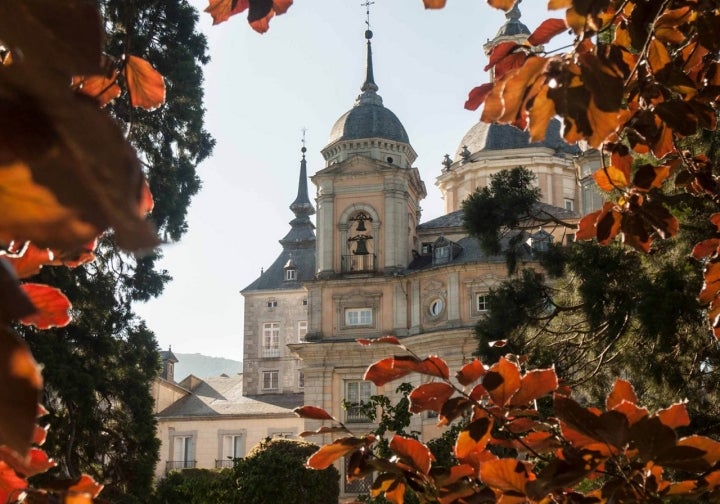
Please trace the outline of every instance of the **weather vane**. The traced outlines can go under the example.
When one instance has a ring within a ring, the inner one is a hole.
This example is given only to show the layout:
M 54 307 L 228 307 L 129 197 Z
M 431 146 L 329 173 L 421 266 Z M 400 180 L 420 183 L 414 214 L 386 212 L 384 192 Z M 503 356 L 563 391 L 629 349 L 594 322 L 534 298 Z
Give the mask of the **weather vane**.
M 304 126 L 301 130 L 302 134 L 302 145 L 304 149 L 306 145 L 306 132 L 309 130 L 305 127 Z
M 374 1 L 366 0 L 361 6 L 367 7 L 366 8 L 366 12 L 367 18 L 366 22 L 368 30 L 370 30 L 370 5 L 372 5 L 376 3 Z

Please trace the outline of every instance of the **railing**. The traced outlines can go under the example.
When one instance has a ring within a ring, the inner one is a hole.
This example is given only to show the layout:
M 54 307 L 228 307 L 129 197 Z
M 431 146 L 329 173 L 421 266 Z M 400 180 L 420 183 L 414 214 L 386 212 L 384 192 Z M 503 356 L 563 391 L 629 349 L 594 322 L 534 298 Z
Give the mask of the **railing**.
M 262 348 L 261 353 L 263 358 L 265 358 L 280 357 L 281 353 L 280 348 Z
M 369 423 L 370 421 L 367 416 L 362 411 L 361 406 L 354 406 L 348 405 L 346 411 L 346 423 Z
M 215 468 L 234 468 L 239 459 L 229 459 L 217 460 L 216 458 L 215 463 Z
M 174 470 L 178 470 L 195 468 L 197 463 L 195 460 L 183 460 L 179 461 L 166 461 L 166 473 Z
M 341 267 L 342 273 L 356 273 L 371 272 L 375 271 L 375 260 L 376 256 L 373 254 L 358 255 L 352 254 L 347 255 L 342 255 Z

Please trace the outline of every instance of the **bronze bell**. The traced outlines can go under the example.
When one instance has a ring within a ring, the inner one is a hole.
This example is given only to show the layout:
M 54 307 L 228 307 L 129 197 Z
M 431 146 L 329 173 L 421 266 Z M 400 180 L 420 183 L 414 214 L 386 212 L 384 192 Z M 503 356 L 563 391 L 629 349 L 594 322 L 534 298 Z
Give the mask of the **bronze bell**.
M 357 231 L 359 232 L 363 232 L 367 230 L 365 224 L 365 219 L 360 219 L 358 220 Z
M 357 245 L 355 250 L 352 254 L 359 255 L 368 255 L 369 253 L 367 249 L 366 242 L 367 240 L 363 238 L 357 240 Z

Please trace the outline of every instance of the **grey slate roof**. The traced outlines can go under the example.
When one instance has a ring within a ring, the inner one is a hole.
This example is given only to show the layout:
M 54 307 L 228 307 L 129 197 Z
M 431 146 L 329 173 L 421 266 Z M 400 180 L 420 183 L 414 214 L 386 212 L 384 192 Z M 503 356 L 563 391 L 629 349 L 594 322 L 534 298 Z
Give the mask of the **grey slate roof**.
M 177 358 L 172 351 L 170 347 L 167 351 L 159 351 L 161 361 L 167 361 L 175 363 L 179 362 Z
M 496 38 L 508 36 L 527 35 L 531 33 L 527 26 L 520 22 L 520 13 L 519 6 L 520 0 L 518 0 L 510 11 L 506 13 L 506 21 L 496 34 Z
M 450 213 L 420 224 L 417 229 L 420 231 L 425 230 L 448 228 L 463 228 L 463 210 L 459 210 Z M 548 217 L 564 221 L 580 218 L 578 213 L 548 204 L 541 202 L 537 202 L 533 208 L 533 214 L 547 214 Z
M 512 125 L 496 124 L 490 124 L 480 121 L 470 128 L 461 141 L 456 152 L 456 159 L 462 158 L 461 153 L 465 145 L 472 154 L 483 151 L 487 151 L 536 147 L 545 147 L 553 150 L 558 154 L 568 154 L 575 155 L 580 153 L 579 148 L 564 141 L 560 133 L 561 122 L 553 117 L 548 127 L 545 139 L 540 142 L 530 142 L 530 135 L 528 131 L 521 130 Z
M 158 418 L 189 417 L 208 417 L 224 415 L 236 415 L 240 416 L 251 415 L 277 415 L 292 414 L 292 409 L 302 405 L 304 395 L 300 393 L 286 394 L 269 394 L 253 396 L 243 396 L 242 391 L 242 374 L 231 376 L 223 376 L 210 378 L 203 380 L 192 390 L 190 394 L 180 399 L 158 414 Z

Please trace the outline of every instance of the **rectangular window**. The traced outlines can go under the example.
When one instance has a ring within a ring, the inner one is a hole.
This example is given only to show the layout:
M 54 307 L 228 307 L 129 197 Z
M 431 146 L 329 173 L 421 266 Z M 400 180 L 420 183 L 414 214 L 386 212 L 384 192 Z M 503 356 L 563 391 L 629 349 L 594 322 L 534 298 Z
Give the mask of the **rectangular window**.
M 172 460 L 168 462 L 167 470 L 174 470 L 191 468 L 195 468 L 193 436 L 187 435 L 179 435 L 173 437 L 173 455 Z
M 300 389 L 304 389 L 304 373 L 303 371 L 299 371 L 298 376 L 298 388 Z
M 371 326 L 373 322 L 372 313 L 372 308 L 354 308 L 350 309 L 345 309 L 345 321 L 347 326 Z
M 279 342 L 280 340 L 280 324 L 276 322 L 263 323 L 262 344 L 262 357 L 280 357 L 280 352 Z
M 284 278 L 288 281 L 293 281 L 297 280 L 297 270 L 293 269 L 287 269 L 286 272 L 286 278 Z
M 298 330 L 297 328 L 298 336 L 298 340 L 299 342 L 303 342 L 306 340 L 306 336 L 308 331 L 308 322 L 306 321 L 299 321 L 298 324 Z
M 279 387 L 279 370 L 273 370 L 271 371 L 262 371 L 262 390 L 277 390 Z
M 571 199 L 566 199 L 568 198 L 564 199 L 564 203 L 565 209 L 569 211 L 573 211 L 574 209 L 574 201 Z
M 489 310 L 487 296 L 483 294 L 478 294 L 476 297 L 476 307 L 477 311 L 481 312 L 485 312 Z
M 277 307 L 277 300 L 271 299 L 267 301 L 267 306 L 268 308 L 272 308 Z
M 244 455 L 244 436 L 239 434 L 237 435 L 223 435 L 223 459 L 228 459 L 230 460 L 243 457 Z
M 364 423 L 369 422 L 367 418 L 361 411 L 359 405 L 362 402 L 368 402 L 371 395 L 371 382 L 359 380 L 357 381 L 347 381 L 345 385 L 346 387 L 346 391 L 345 400 L 347 404 L 346 417 L 346 421 L 349 423 Z

